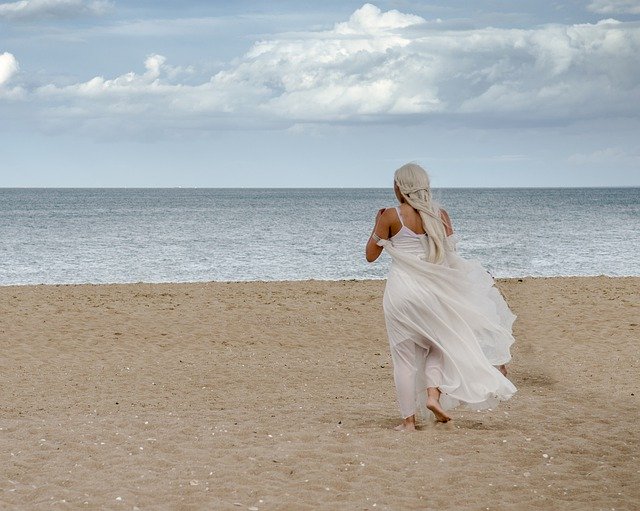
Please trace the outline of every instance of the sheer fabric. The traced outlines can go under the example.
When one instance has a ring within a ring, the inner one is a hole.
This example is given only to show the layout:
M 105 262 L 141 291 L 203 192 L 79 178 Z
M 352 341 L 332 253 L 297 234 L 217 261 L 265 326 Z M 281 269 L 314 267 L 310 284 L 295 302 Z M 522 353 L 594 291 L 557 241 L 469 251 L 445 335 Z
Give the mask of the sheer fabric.
M 403 226 L 403 230 L 389 240 L 382 240 L 378 242 L 392 257 L 383 300 L 385 319 L 394 367 L 394 376 L 400 410 L 404 418 L 415 414 L 416 406 L 424 412 L 425 392 L 427 387 L 437 387 L 442 391 L 441 402 L 443 408 L 449 409 L 464 403 L 475 410 L 494 406 L 499 401 L 509 399 L 516 391 L 516 387 L 493 366 L 510 361 L 509 348 L 514 341 L 510 331 L 515 317 L 494 285 L 493 279 L 478 262 L 463 259 L 455 252 L 455 238 L 449 237 L 446 241 L 446 256 L 443 264 L 432 264 L 425 260 L 425 246 L 417 235 Z

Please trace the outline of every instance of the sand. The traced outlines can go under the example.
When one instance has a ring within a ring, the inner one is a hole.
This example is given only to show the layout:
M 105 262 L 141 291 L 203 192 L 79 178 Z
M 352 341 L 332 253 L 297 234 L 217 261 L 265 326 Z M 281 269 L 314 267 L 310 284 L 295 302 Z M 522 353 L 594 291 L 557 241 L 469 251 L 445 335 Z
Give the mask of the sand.
M 381 305 L 383 281 L 97 285 L 0 287 L 0 454 L 0 509 L 296 509 L 396 510 L 409 509 L 501 510 L 554 509 L 640 509 L 639 386 L 640 278 L 501 279 L 499 286 L 518 315 L 510 377 L 520 390 L 512 400 L 489 412 L 453 411 L 454 422 L 444 425 L 424 420 L 415 434 L 392 431 L 399 419 Z

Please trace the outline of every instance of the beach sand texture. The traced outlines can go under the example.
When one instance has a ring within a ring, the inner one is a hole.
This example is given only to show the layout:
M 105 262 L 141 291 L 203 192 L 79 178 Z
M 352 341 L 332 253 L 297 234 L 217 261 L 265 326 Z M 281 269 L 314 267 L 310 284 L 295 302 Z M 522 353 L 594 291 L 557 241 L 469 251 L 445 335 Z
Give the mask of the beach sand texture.
M 569 278 L 500 280 L 499 285 L 517 316 L 510 377 L 520 390 L 512 400 L 489 412 L 453 411 L 454 421 L 444 426 L 423 420 L 417 433 L 398 433 L 391 429 L 399 420 L 381 305 L 384 281 L 30 286 L 0 288 L 1 406 L 0 425 L 0 509 L 295 509 L 398 510 L 409 509 L 502 510 L 553 509 L 640 509 L 640 352 L 640 278 Z

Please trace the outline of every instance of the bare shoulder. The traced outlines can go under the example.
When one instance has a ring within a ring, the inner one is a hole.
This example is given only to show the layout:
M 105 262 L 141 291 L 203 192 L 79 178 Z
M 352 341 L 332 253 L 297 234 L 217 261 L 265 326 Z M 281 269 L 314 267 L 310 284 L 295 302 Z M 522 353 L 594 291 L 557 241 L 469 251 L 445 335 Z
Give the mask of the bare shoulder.
M 448 236 L 452 234 L 453 234 L 453 229 L 451 220 L 446 210 L 441 208 L 440 211 L 440 215 L 445 226 L 446 235 Z
M 394 207 L 388 207 L 390 208 L 385 208 L 384 212 L 380 215 L 380 220 L 386 224 L 389 225 L 394 222 L 397 218 L 397 214 Z

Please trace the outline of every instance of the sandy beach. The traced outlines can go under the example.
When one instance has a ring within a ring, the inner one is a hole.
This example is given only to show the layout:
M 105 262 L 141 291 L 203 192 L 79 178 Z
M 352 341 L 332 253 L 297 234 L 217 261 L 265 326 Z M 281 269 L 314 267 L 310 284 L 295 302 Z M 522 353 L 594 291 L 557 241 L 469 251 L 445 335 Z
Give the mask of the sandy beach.
M 384 281 L 22 286 L 0 287 L 0 453 L 0 509 L 174 509 L 417 510 L 640 509 L 640 349 L 640 278 L 575 277 L 499 280 L 499 286 L 517 316 L 510 378 L 520 390 L 512 400 L 489 412 L 454 410 L 452 423 L 439 425 L 423 420 L 417 433 L 399 433 L 390 429 L 399 421 L 381 305 Z

